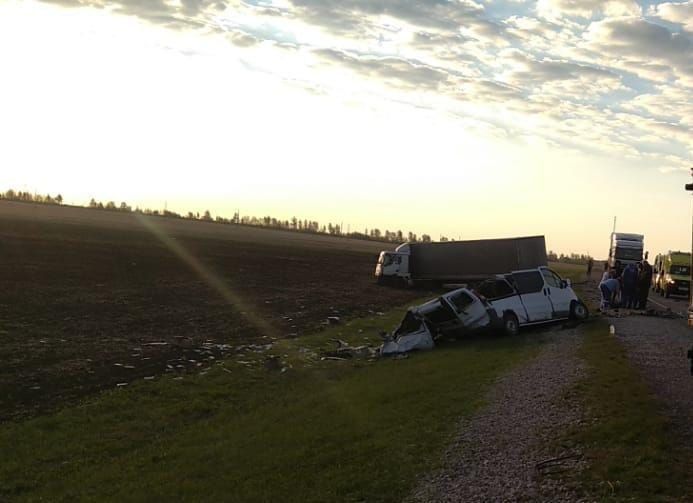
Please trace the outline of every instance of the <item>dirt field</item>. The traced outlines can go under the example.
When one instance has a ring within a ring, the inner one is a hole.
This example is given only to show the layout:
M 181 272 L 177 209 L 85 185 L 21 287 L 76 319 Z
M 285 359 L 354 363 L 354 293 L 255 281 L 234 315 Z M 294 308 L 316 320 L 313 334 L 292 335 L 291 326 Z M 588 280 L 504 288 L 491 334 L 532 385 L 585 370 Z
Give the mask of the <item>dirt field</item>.
M 0 420 L 30 415 L 68 403 L 89 393 L 165 372 L 181 373 L 201 370 L 222 355 L 247 344 L 266 344 L 274 338 L 295 337 L 320 328 L 328 316 L 360 316 L 409 302 L 423 293 L 376 286 L 372 276 L 377 252 L 384 244 L 287 232 L 150 217 L 145 224 L 127 214 L 16 203 L 0 202 L 0 340 Z

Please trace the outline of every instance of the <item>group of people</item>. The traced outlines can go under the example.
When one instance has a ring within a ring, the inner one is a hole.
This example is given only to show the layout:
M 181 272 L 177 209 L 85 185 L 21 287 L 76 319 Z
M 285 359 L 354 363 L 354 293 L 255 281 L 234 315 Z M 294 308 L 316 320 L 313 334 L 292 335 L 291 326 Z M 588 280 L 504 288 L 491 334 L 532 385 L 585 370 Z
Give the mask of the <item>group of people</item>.
M 609 268 L 607 263 L 599 287 L 601 294 L 601 310 L 622 307 L 632 309 L 645 309 L 652 278 L 652 268 L 646 260 L 636 263 L 629 263 L 623 268 L 618 261 L 615 267 Z

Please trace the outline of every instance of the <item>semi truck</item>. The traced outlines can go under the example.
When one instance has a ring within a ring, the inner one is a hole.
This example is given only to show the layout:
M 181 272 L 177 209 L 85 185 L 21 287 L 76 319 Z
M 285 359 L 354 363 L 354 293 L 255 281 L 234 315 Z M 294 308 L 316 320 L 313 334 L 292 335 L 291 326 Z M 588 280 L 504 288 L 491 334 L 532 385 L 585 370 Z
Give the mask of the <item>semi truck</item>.
M 379 283 L 396 283 L 411 286 L 418 284 L 438 285 L 479 281 L 498 274 L 508 273 L 509 271 L 535 268 L 548 265 L 544 235 L 512 238 L 401 244 L 394 251 L 382 251 L 379 256 L 375 270 L 375 276 Z
M 667 298 L 671 295 L 683 295 L 688 296 L 689 292 L 691 275 L 690 274 L 691 254 L 687 252 L 673 251 L 667 252 L 669 253 L 657 255 L 653 269 L 653 290 Z
M 608 260 L 608 266 L 619 271 L 627 264 L 641 262 L 643 258 L 644 242 L 644 236 L 640 234 L 622 233 L 612 232 Z

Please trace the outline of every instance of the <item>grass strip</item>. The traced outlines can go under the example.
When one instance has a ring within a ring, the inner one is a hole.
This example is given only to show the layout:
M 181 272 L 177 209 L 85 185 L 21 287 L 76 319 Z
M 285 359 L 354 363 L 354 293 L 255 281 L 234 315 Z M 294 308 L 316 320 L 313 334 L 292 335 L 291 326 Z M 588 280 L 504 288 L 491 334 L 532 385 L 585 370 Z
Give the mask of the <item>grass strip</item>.
M 150 501 L 154 500 L 289 501 L 400 501 L 411 489 L 416 476 L 435 467 L 461 416 L 470 414 L 481 405 L 484 392 L 499 375 L 536 354 L 542 337 L 535 334 L 515 338 L 479 337 L 441 345 L 434 351 L 416 354 L 405 360 L 355 361 L 324 361 L 310 356 L 334 336 L 354 342 L 371 338 L 378 329 L 390 330 L 403 314 L 398 310 L 337 326 L 311 337 L 286 341 L 273 349 L 289 369 L 284 372 L 267 370 L 262 363 L 267 355 L 229 357 L 206 374 L 176 380 L 169 376 L 105 393 L 74 407 L 28 421 L 0 424 L 0 500 L 21 501 Z
M 586 496 L 604 501 L 678 501 L 693 494 L 690 476 L 693 472 L 689 456 L 680 446 L 670 420 L 663 412 L 661 405 L 652 394 L 643 378 L 629 361 L 625 349 L 615 336 L 609 334 L 608 324 L 600 320 L 584 326 L 585 337 L 579 353 L 588 366 L 587 375 L 571 393 L 570 399 L 581 400 L 585 408 L 586 422 L 569 433 L 569 439 L 583 447 L 589 465 L 579 476 L 579 483 Z

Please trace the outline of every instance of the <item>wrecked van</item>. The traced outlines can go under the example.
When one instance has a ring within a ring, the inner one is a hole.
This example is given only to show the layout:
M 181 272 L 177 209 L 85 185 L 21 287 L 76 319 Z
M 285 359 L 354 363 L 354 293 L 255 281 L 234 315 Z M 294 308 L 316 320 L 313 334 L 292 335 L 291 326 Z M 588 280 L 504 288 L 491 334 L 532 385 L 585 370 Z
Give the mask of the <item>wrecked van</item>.
M 421 349 L 431 349 L 437 337 L 447 334 L 462 334 L 486 329 L 502 331 L 509 335 L 518 334 L 520 327 L 568 319 L 584 320 L 588 315 L 587 309 L 571 288 L 570 281 L 562 278 L 546 266 L 496 276 L 483 282 L 475 289 L 462 288 L 446 293 L 438 298 L 409 309 L 401 323 L 381 348 L 383 355 Z

